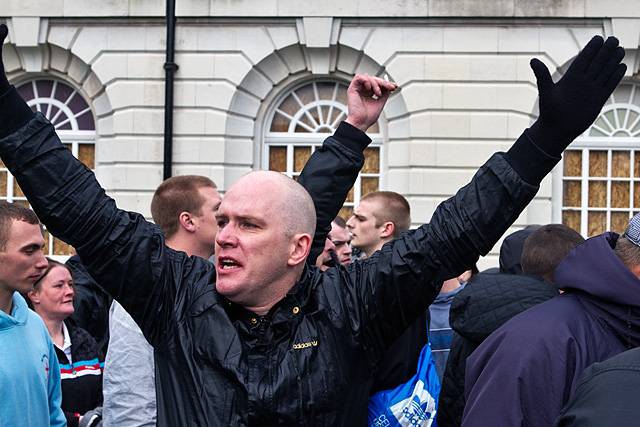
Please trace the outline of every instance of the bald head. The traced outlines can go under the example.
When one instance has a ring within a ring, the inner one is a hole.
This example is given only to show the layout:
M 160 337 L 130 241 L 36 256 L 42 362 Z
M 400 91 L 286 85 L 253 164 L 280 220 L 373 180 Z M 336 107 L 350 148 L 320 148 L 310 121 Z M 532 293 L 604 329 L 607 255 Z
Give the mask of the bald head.
M 307 191 L 296 181 L 280 173 L 271 171 L 255 171 L 244 176 L 229 189 L 227 195 L 241 191 L 253 193 L 255 197 L 268 202 L 271 207 L 282 219 L 285 233 L 288 237 L 300 233 L 314 235 L 316 224 L 316 214 L 313 201 Z

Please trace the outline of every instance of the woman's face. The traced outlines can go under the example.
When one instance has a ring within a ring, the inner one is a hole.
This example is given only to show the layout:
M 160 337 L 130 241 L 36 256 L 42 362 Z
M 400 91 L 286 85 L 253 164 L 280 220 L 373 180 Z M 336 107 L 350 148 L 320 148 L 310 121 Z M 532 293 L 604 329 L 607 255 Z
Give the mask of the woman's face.
M 30 292 L 29 296 L 34 306 L 36 312 L 49 318 L 54 319 L 63 320 L 72 315 L 74 311 L 73 302 L 74 295 L 73 282 L 71 275 L 66 268 L 59 266 L 55 266 L 50 270 L 46 276 L 42 278 L 38 286 L 38 289 Z

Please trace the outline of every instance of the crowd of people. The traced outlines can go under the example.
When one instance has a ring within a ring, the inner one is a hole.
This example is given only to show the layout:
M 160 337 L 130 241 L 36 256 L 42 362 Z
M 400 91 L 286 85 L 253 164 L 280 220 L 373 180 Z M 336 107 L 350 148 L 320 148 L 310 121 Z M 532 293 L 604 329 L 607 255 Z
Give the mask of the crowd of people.
M 545 64 L 535 59 L 530 63 L 538 82 L 540 115 L 506 153 L 495 153 L 463 188 L 437 208 L 429 222 L 412 230 L 410 204 L 401 194 L 383 190 L 364 195 L 349 219 L 337 216 L 364 163 L 363 153 L 370 141 L 365 132 L 377 119 L 396 85 L 373 76 L 356 75 L 348 88 L 348 117 L 311 157 L 296 182 L 277 172 L 256 171 L 241 178 L 221 195 L 215 183 L 203 176 L 176 176 L 158 186 L 151 203 L 152 223 L 139 214 L 118 209 L 89 171 L 63 146 L 50 123 L 27 106 L 7 80 L 0 60 L 0 157 L 20 185 L 34 210 L 0 201 L 0 363 L 0 426 L 129 426 L 332 425 L 545 426 L 636 425 L 634 387 L 638 385 L 640 330 L 640 243 L 640 216 L 633 217 L 623 236 L 610 232 L 587 240 L 563 224 L 531 225 L 505 238 L 501 247 L 499 268 L 478 272 L 476 261 L 489 252 L 534 197 L 541 182 L 559 160 L 564 149 L 593 122 L 626 71 L 618 39 L 595 37 L 585 46 L 559 81 L 554 83 Z M 51 233 L 75 247 L 78 253 L 63 264 L 44 257 L 41 221 Z M 371 400 L 408 383 L 414 393 L 390 406 L 388 414 L 367 415 Z M 419 373 L 432 366 L 438 385 L 426 385 Z M 0 24 L 0 49 L 8 28 Z

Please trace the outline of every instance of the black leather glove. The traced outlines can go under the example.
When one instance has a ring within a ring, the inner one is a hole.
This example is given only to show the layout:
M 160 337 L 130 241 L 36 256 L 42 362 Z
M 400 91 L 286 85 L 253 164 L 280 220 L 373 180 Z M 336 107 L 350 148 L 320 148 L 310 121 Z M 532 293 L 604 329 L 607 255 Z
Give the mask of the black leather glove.
M 4 41 L 8 34 L 8 27 L 4 24 L 0 24 L 0 96 L 5 93 L 8 92 L 11 87 L 6 77 L 4 66 L 2 58 L 2 50 Z
M 555 84 L 546 66 L 537 59 L 532 59 L 530 65 L 536 77 L 539 94 L 539 106 L 540 114 L 538 119 L 527 132 L 529 137 L 540 149 L 553 156 L 558 156 L 574 139 L 585 131 L 597 117 L 605 103 L 625 74 L 626 65 L 620 63 L 625 53 L 623 48 L 618 46 L 619 42 L 615 37 L 610 37 L 605 41 L 599 36 L 594 36 L 578 55 L 562 78 Z

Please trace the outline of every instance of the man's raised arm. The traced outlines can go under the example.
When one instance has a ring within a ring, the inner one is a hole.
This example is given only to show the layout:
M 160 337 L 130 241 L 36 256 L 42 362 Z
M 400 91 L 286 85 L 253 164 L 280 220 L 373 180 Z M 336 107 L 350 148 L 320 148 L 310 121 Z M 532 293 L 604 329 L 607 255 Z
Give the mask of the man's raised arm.
M 338 213 L 355 181 L 364 161 L 363 151 L 371 141 L 364 132 L 376 123 L 391 92 L 398 88 L 395 84 L 382 79 L 366 75 L 355 75 L 347 91 L 348 117 L 338 128 L 333 136 L 326 139 L 321 147 L 315 151 L 305 166 L 298 181 L 310 194 L 314 202 L 317 218 L 316 230 L 310 254 L 306 262 L 312 265 L 323 249 L 326 237 L 331 227 L 331 223 Z
M 112 199 L 107 196 L 96 180 L 94 174 L 74 157 L 61 143 L 51 124 L 39 113 L 34 114 L 6 79 L 4 68 L 0 60 L 0 157 L 17 181 L 37 215 L 53 235 L 74 246 L 91 274 L 114 298 L 118 299 L 140 325 L 151 342 L 153 334 L 162 337 L 162 329 L 170 323 L 179 283 L 159 279 L 172 264 L 165 262 L 166 249 L 163 236 L 158 227 L 148 222 L 139 214 L 119 210 Z M 4 24 L 0 26 L 0 50 L 7 33 L 7 28 Z
M 597 117 L 602 107 L 624 75 L 626 67 L 621 61 L 625 53 L 613 36 L 605 41 L 598 35 L 585 46 L 559 81 L 554 83 L 546 66 L 535 58 L 530 64 L 538 80 L 540 115 L 536 122 L 522 134 L 507 153 L 496 153 L 479 170 L 470 182 L 437 208 L 429 223 L 389 243 L 363 263 L 356 263 L 349 268 L 355 292 L 359 293 L 364 309 L 360 314 L 363 322 L 371 321 L 367 338 L 371 346 L 379 350 L 387 347 L 435 298 L 443 280 L 456 276 L 473 265 L 480 255 L 485 255 L 517 218 L 534 196 L 542 179 L 553 169 L 564 149 L 590 126 Z

